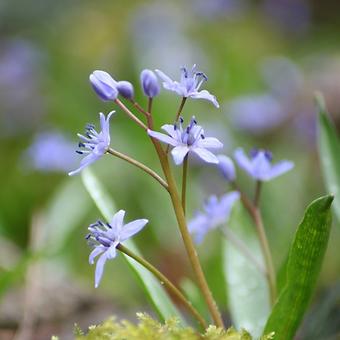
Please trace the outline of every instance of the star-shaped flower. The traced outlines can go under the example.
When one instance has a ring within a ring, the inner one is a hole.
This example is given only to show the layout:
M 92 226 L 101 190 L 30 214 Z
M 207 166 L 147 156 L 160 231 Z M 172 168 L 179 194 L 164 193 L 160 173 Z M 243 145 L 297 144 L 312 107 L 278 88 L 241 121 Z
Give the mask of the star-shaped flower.
M 211 94 L 206 90 L 199 90 L 204 81 L 208 81 L 206 75 L 202 72 L 196 71 L 196 65 L 193 65 L 192 69 L 188 70 L 184 67 L 181 68 L 181 78 L 180 82 L 175 81 L 173 80 L 161 71 L 157 69 L 155 71 L 158 75 L 163 81 L 163 87 L 168 90 L 175 92 L 179 95 L 185 98 L 190 97 L 194 99 L 203 99 L 212 102 L 218 109 L 219 105 L 215 96 Z
M 79 173 L 81 171 L 86 167 L 99 159 L 105 154 L 110 144 L 109 124 L 109 120 L 112 115 L 116 111 L 113 111 L 108 114 L 106 119 L 104 113 L 99 113 L 100 117 L 100 121 L 101 131 L 98 133 L 95 129 L 94 125 L 90 124 L 86 125 L 86 137 L 80 134 L 78 134 L 81 140 L 78 147 L 86 150 L 77 150 L 76 152 L 80 154 L 87 154 L 82 160 L 79 168 L 69 173 L 69 177 Z
M 253 149 L 250 153 L 249 158 L 241 147 L 235 150 L 234 156 L 238 165 L 250 175 L 250 176 L 259 181 L 268 181 L 276 177 L 281 175 L 290 170 L 294 167 L 294 163 L 290 161 L 283 160 L 273 165 L 272 162 L 272 153 L 266 150 L 261 150 Z
M 215 196 L 210 196 L 206 203 L 203 206 L 203 212 L 197 212 L 195 217 L 189 222 L 188 226 L 190 233 L 194 234 L 196 243 L 200 243 L 203 241 L 204 237 L 207 232 L 220 226 L 227 223 L 229 218 L 232 207 L 236 200 L 239 199 L 240 194 L 236 191 L 234 191 L 224 195 L 219 199 Z
M 99 221 L 89 226 L 90 233 L 86 237 L 94 248 L 89 256 L 89 263 L 93 264 L 96 257 L 100 255 L 99 259 L 97 260 L 95 274 L 95 287 L 97 288 L 101 280 L 105 264 L 107 260 L 112 259 L 116 257 L 116 247 L 121 243 L 137 233 L 148 223 L 148 219 L 139 219 L 124 225 L 123 221 L 125 214 L 125 210 L 119 210 L 113 217 L 110 224 Z
M 194 153 L 206 162 L 216 164 L 219 162 L 217 157 L 211 152 L 206 149 L 218 149 L 223 147 L 223 144 L 217 139 L 213 137 L 205 137 L 203 128 L 197 124 L 197 122 L 193 116 L 189 124 L 184 130 L 182 126 L 183 120 L 181 117 L 180 122 L 173 125 L 167 124 L 163 125 L 162 128 L 169 135 L 150 130 L 147 131 L 150 136 L 155 138 L 174 147 L 171 152 L 176 165 L 180 165 L 188 153 Z

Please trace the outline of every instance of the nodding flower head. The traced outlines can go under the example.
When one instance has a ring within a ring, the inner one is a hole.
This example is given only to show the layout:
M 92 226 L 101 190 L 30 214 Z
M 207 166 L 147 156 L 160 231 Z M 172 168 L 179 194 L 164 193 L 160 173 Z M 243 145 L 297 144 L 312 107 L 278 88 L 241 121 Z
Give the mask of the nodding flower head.
M 82 155 L 87 154 L 82 160 L 79 168 L 69 173 L 69 177 L 77 174 L 86 167 L 96 161 L 103 156 L 109 147 L 110 143 L 109 122 L 110 118 L 115 111 L 113 111 L 108 114 L 106 118 L 104 114 L 100 112 L 100 123 L 101 129 L 99 133 L 95 130 L 95 126 L 92 124 L 87 124 L 85 130 L 86 128 L 86 136 L 78 134 L 78 136 L 81 140 L 78 145 L 80 149 L 75 152 Z
M 203 82 L 207 81 L 207 76 L 202 72 L 196 70 L 196 65 L 194 65 L 190 71 L 185 67 L 181 67 L 181 78 L 179 82 L 173 80 L 160 70 L 156 70 L 156 72 L 163 81 L 163 87 L 168 90 L 175 92 L 179 95 L 185 98 L 190 97 L 194 99 L 204 99 L 209 101 L 213 103 L 217 107 L 219 107 L 216 97 L 212 95 L 206 90 L 199 91 Z
M 148 69 L 144 69 L 141 73 L 140 77 L 141 83 L 142 88 L 144 93 L 147 97 L 152 98 L 158 95 L 160 91 L 160 86 L 157 78 L 153 71 L 152 71 Z
M 89 257 L 89 263 L 93 264 L 96 257 L 101 254 L 96 264 L 95 279 L 95 287 L 97 288 L 100 282 L 103 273 L 106 260 L 116 258 L 116 247 L 121 243 L 137 233 L 148 223 L 148 219 L 139 219 L 126 224 L 123 223 L 125 214 L 125 210 L 119 210 L 113 217 L 110 223 L 104 223 L 99 220 L 88 227 L 89 233 L 86 237 L 90 246 L 94 247 Z
M 250 176 L 259 181 L 268 181 L 276 177 L 281 175 L 290 170 L 294 167 L 294 163 L 290 161 L 284 160 L 279 162 L 275 164 L 272 164 L 272 154 L 269 150 L 255 149 L 251 150 L 248 157 L 243 150 L 243 149 L 239 148 L 235 150 L 234 156 L 236 161 L 241 168 L 247 172 Z
M 148 134 L 152 137 L 157 139 L 174 147 L 171 152 L 176 165 L 180 165 L 183 161 L 186 155 L 191 152 L 195 154 L 205 161 L 205 162 L 218 164 L 218 158 L 211 152 L 206 149 L 218 149 L 223 147 L 223 144 L 217 139 L 213 137 L 205 137 L 204 130 L 197 122 L 194 115 L 187 127 L 183 127 L 183 120 L 182 116 L 177 124 L 177 122 L 173 125 L 166 124 L 162 126 L 162 129 L 167 132 L 167 135 L 156 131 L 148 130 Z

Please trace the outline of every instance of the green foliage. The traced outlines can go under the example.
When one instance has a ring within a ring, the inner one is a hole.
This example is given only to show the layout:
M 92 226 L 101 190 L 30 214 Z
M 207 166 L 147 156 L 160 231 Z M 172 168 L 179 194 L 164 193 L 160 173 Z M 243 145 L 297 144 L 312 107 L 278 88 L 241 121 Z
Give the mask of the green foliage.
M 143 313 L 138 313 L 137 316 L 139 320 L 138 324 L 136 325 L 128 321 L 123 321 L 119 322 L 112 318 L 97 326 L 90 326 L 86 335 L 80 335 L 76 336 L 76 340 L 120 340 L 124 339 L 135 340 L 197 340 L 201 339 L 212 340 L 251 340 L 252 338 L 249 333 L 244 330 L 238 332 L 232 328 L 225 331 L 214 326 L 209 326 L 204 334 L 200 334 L 190 327 L 185 327 L 181 326 L 177 318 L 170 318 L 163 324 L 162 324 Z M 273 339 L 272 335 L 261 337 L 261 340 L 268 340 Z
M 163 287 L 151 273 L 134 260 L 124 254 L 123 254 L 130 267 L 136 274 L 145 289 L 146 292 L 159 315 L 164 320 L 174 315 L 175 315 L 179 318 L 184 325 L 185 321 L 176 307 L 172 302 Z M 82 179 L 85 187 L 96 205 L 106 220 L 110 221 L 113 215 L 116 211 L 115 204 L 100 182 L 93 173 L 89 169 L 85 169 L 82 173 Z M 125 241 L 124 244 L 136 254 L 142 256 L 134 242 L 130 239 Z
M 320 157 L 322 169 L 326 185 L 330 193 L 334 195 L 334 201 L 333 208 L 339 223 L 340 221 L 340 142 L 334 125 L 328 116 L 328 114 L 322 94 L 318 94 L 315 96 L 317 105 L 319 111 L 318 130 L 319 158 Z
M 303 219 L 298 228 L 289 253 L 286 272 L 286 282 L 267 322 L 264 333 L 275 332 L 275 340 L 287 340 L 292 339 L 302 319 L 312 295 L 321 267 L 322 262 L 327 245 L 331 226 L 331 216 L 330 207 L 334 197 L 329 195 L 320 198 L 314 201 L 308 206 Z
M 270 311 L 270 307 L 268 287 L 264 273 L 259 271 L 255 264 L 241 252 L 239 248 L 229 240 L 224 239 L 224 270 L 228 295 L 229 307 L 233 323 L 238 328 L 246 328 L 255 338 L 261 335 Z M 253 258 L 264 268 L 264 263 L 259 243 L 252 220 L 250 218 L 248 213 L 240 202 L 236 202 L 228 225 L 230 229 L 238 238 L 244 242 Z

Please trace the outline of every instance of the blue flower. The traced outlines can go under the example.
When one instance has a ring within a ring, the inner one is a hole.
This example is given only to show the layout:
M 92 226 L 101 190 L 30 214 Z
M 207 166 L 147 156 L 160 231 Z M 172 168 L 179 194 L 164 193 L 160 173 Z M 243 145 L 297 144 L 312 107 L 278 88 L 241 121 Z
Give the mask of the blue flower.
M 224 155 L 218 155 L 217 157 L 219 161 L 218 166 L 223 176 L 227 181 L 231 182 L 235 181 L 236 177 L 236 173 L 234 164 L 232 160 L 228 157 Z
M 195 64 L 190 72 L 184 67 L 181 68 L 181 78 L 180 82 L 175 81 L 159 70 L 155 70 L 156 72 L 163 81 L 163 87 L 168 90 L 175 92 L 179 95 L 185 98 L 190 97 L 194 99 L 204 99 L 212 102 L 218 109 L 219 105 L 215 96 L 212 95 L 206 90 L 199 91 L 200 88 L 203 82 L 207 80 L 206 75 L 202 72 L 196 71 L 196 66 Z
M 105 264 L 107 260 L 112 259 L 116 257 L 116 247 L 121 243 L 137 233 L 148 223 L 148 219 L 139 219 L 124 225 L 123 221 L 125 214 L 125 210 L 119 210 L 113 217 L 110 224 L 99 221 L 90 225 L 88 229 L 90 232 L 86 237 L 89 241 L 90 245 L 95 246 L 89 256 L 89 263 L 94 265 L 94 261 L 97 256 L 101 255 L 97 261 L 95 273 L 95 287 L 97 288 L 100 282 L 104 269 Z
M 200 243 L 203 241 L 204 237 L 207 232 L 220 226 L 227 223 L 230 215 L 231 210 L 235 201 L 239 199 L 240 195 L 238 191 L 234 191 L 224 195 L 219 199 L 215 196 L 210 196 L 206 203 L 203 206 L 204 212 L 198 212 L 194 218 L 188 223 L 188 228 L 190 233 L 194 234 L 196 243 Z
M 89 77 L 90 82 L 93 88 L 100 98 L 105 101 L 115 101 L 118 95 L 117 84 L 119 83 L 112 78 L 110 74 L 104 71 L 99 70 L 95 70 Z
M 268 181 L 276 177 L 281 175 L 290 170 L 294 167 L 294 163 L 290 161 L 284 160 L 272 165 L 272 155 L 269 151 L 263 150 L 259 150 L 255 149 L 250 152 L 250 157 L 248 157 L 242 149 L 239 148 L 235 150 L 234 156 L 239 166 L 244 170 L 252 177 L 257 180 L 262 181 Z
M 109 120 L 112 115 L 116 111 L 113 111 L 108 114 L 106 119 L 104 113 L 99 113 L 100 117 L 100 121 L 101 131 L 98 133 L 92 124 L 88 124 L 86 128 L 86 137 L 80 134 L 78 134 L 81 140 L 79 143 L 79 148 L 83 148 L 86 150 L 77 150 L 76 152 L 80 154 L 87 154 L 82 160 L 79 168 L 69 173 L 69 177 L 79 173 L 81 171 L 86 167 L 99 159 L 105 154 L 110 144 L 109 124 Z
M 150 136 L 155 138 L 174 147 L 171 152 L 176 165 L 180 165 L 188 153 L 194 153 L 206 162 L 217 164 L 219 159 L 211 152 L 206 149 L 215 149 L 222 148 L 223 144 L 217 139 L 213 137 L 205 137 L 203 128 L 197 124 L 195 117 L 192 117 L 189 125 L 184 130 L 182 126 L 183 120 L 181 116 L 180 122 L 173 125 L 167 124 L 163 125 L 162 128 L 169 135 L 150 130 L 147 131 Z
M 152 71 L 148 69 L 145 69 L 141 72 L 140 77 L 141 85 L 144 93 L 147 97 L 152 98 L 158 95 L 160 91 L 160 86 L 158 82 L 158 80 L 156 76 Z

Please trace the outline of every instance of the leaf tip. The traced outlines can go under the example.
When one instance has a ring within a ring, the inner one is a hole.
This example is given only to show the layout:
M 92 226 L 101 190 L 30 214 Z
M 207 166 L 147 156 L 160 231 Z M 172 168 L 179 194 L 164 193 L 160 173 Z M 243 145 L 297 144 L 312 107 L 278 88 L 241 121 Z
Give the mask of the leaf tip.
M 319 208 L 323 210 L 325 210 L 329 209 L 334 199 L 334 195 L 333 194 L 329 194 L 329 195 L 324 196 L 317 199 L 316 202 L 320 203 L 319 204 Z
M 318 108 L 319 112 L 323 114 L 324 113 L 327 111 L 324 97 L 322 93 L 318 91 L 317 90 L 314 94 L 314 98 L 316 105 Z

